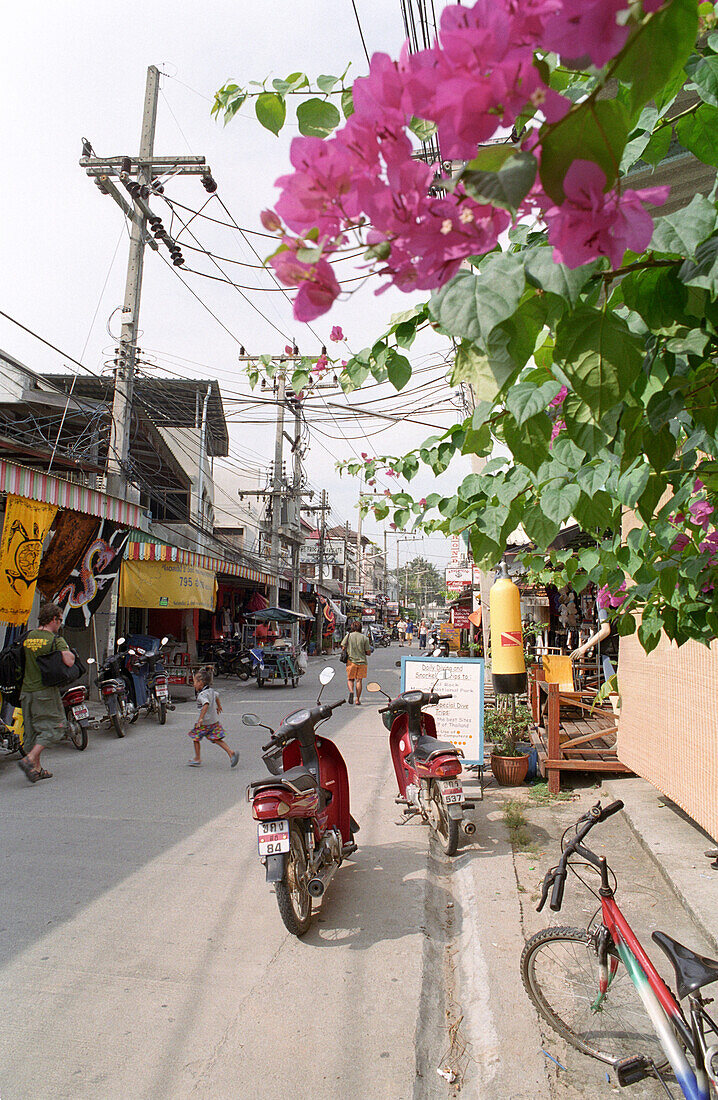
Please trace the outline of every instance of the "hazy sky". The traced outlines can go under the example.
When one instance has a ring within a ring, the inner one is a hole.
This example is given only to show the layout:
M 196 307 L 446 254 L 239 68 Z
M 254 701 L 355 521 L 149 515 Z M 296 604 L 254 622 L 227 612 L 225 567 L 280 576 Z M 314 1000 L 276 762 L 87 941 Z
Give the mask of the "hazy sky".
M 154 63 L 163 73 L 158 111 L 155 154 L 205 154 L 225 204 L 240 227 L 260 231 L 259 212 L 277 198 L 273 180 L 289 169 L 288 148 L 297 128 L 290 124 L 277 139 L 259 126 L 249 105 L 226 128 L 209 117 L 214 91 L 230 77 L 240 84 L 295 72 L 339 74 L 349 62 L 354 77 L 366 72 L 366 62 L 351 0 L 214 0 L 180 5 L 159 0 L 112 5 L 73 0 L 30 2 L 6 12 L 0 59 L 2 174 L 0 308 L 98 373 L 112 355 L 124 291 L 128 238 L 122 213 L 109 197 L 102 196 L 78 164 L 83 136 L 88 138 L 99 155 L 137 154 L 147 66 Z M 317 354 L 334 324 L 341 324 L 353 351 L 374 341 L 395 311 L 408 308 L 413 299 L 393 291 L 379 297 L 366 287 L 312 325 L 316 336 L 292 319 L 290 304 L 261 270 L 222 263 L 237 283 L 266 289 L 242 291 L 198 276 L 185 277 L 204 308 L 167 265 L 146 250 L 139 343 L 156 376 L 167 372 L 220 379 L 231 429 L 234 461 L 263 467 L 273 458 L 273 431 L 248 423 L 259 415 L 241 402 L 250 391 L 237 358 L 240 342 L 250 352 L 280 354 L 291 336 L 306 354 Z M 361 452 L 401 451 L 433 432 L 430 427 L 412 425 L 371 434 L 386 424 L 342 420 L 347 408 L 376 400 L 376 390 L 351 397 L 326 395 L 340 406 L 333 422 L 326 408 L 314 431 L 307 466 L 311 484 L 330 490 L 335 520 L 356 523 L 356 486 L 334 474 L 333 459 Z M 404 38 L 399 0 L 355 0 L 368 50 L 397 53 Z M 256 266 L 271 250 L 272 242 L 195 219 L 191 227 L 202 245 L 222 256 Z M 61 371 L 63 359 L 0 316 L 0 347 L 38 371 Z M 207 198 L 198 177 L 172 179 L 166 193 L 196 211 Z M 438 363 L 449 348 L 434 340 L 416 347 L 415 367 Z M 426 541 L 422 551 L 437 560 L 448 557 L 447 544 Z M 169 227 L 169 208 L 155 199 L 152 204 Z M 427 423 L 451 421 L 432 414 L 429 406 L 421 416 Z M 226 213 L 212 202 L 205 211 L 224 221 Z M 417 484 L 423 496 L 433 485 L 428 477 Z M 185 249 L 186 266 L 195 266 L 193 253 Z M 378 528 L 369 522 L 366 532 L 380 539 Z M 401 557 L 422 550 L 405 544 Z

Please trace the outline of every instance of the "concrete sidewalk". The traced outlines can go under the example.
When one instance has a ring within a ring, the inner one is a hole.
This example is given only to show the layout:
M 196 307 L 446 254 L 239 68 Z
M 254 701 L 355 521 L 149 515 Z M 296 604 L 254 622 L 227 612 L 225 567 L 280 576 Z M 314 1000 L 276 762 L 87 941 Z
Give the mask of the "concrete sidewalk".
M 718 845 L 677 806 L 655 788 L 641 778 L 617 777 L 603 782 L 602 787 L 615 799 L 623 799 L 625 816 L 632 831 L 661 874 L 713 947 L 718 959 L 718 869 L 710 867 L 712 860 L 704 855 L 708 851 L 718 849 Z

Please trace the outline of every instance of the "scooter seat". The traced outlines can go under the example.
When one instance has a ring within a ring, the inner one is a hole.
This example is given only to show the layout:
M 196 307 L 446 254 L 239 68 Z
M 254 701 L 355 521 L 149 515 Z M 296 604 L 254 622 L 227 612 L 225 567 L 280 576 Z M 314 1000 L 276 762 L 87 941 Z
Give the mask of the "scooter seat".
M 259 780 L 254 781 L 250 783 L 250 788 L 256 790 L 263 788 L 280 786 L 285 785 L 297 793 L 307 792 L 317 787 L 317 782 L 314 776 L 301 764 L 276 776 L 268 775 Z
M 411 755 L 416 761 L 427 762 L 434 757 L 443 753 L 457 754 L 456 746 L 449 742 L 440 741 L 433 737 L 425 735 L 421 735 L 418 739 Z

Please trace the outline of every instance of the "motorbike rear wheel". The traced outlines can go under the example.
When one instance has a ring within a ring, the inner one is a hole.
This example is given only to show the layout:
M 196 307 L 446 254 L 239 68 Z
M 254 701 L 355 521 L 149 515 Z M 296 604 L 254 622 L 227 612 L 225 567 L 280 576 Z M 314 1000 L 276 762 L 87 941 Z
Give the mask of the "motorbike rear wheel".
M 118 713 L 113 713 L 111 716 L 111 722 L 118 738 L 123 738 L 125 735 L 125 731 L 123 717 Z
M 166 723 L 167 715 L 167 703 L 163 700 L 158 700 L 158 720 L 160 725 L 164 725 Z
M 67 719 L 68 725 L 68 736 L 74 747 L 80 751 L 84 751 L 88 743 L 88 737 L 87 728 L 73 717 Z
M 458 849 L 459 835 L 459 822 L 450 817 L 443 796 L 441 789 L 436 781 L 432 779 L 430 797 L 432 802 L 431 831 L 436 837 L 444 853 L 449 856 L 453 856 Z
M 290 850 L 287 856 L 284 880 L 276 884 L 276 894 L 278 906 L 283 923 L 290 933 L 298 937 L 304 935 L 310 927 L 312 914 L 312 899 L 307 887 L 307 861 L 303 834 L 299 825 L 290 821 Z

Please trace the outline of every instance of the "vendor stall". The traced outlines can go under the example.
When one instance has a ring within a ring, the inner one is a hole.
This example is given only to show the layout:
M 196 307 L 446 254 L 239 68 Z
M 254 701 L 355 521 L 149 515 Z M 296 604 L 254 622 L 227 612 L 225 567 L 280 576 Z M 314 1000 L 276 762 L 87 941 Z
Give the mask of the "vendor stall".
M 292 687 L 296 687 L 302 671 L 299 662 L 299 648 L 291 643 L 291 639 L 278 636 L 276 628 L 306 621 L 312 619 L 307 614 L 277 607 L 269 607 L 247 617 L 249 625 L 254 627 L 255 643 L 251 651 L 258 688 L 262 688 L 266 682 L 280 680 L 286 685 L 291 682 Z

